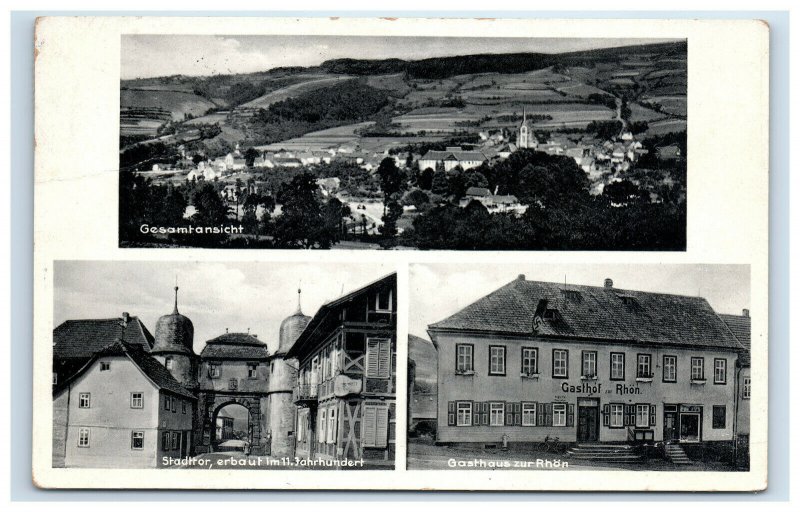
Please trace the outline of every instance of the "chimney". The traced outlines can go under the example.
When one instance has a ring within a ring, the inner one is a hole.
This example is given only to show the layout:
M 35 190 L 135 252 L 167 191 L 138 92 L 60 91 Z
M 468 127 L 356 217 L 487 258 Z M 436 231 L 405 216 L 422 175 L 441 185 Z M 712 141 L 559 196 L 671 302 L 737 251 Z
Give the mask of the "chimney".
M 607 289 L 612 289 L 613 287 L 613 280 L 610 278 L 606 278 L 604 282 L 604 288 Z
M 743 309 L 742 312 L 742 316 L 749 318 L 750 317 L 750 313 L 749 309 Z
M 526 276 L 523 274 L 519 274 L 517 278 L 517 280 L 521 281 L 525 281 L 526 280 Z
M 129 322 L 130 318 L 129 312 L 123 312 L 122 315 L 122 319 L 125 324 L 126 324 Z

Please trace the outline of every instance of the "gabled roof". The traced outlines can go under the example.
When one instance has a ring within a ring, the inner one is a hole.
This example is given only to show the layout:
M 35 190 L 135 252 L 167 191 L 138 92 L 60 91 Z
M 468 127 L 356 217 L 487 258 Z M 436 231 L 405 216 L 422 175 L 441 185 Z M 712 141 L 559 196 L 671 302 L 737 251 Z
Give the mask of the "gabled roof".
M 226 333 L 206 342 L 207 343 L 200 355 L 202 359 L 266 359 L 269 355 L 267 348 L 267 344 L 261 341 L 254 335 L 247 333 Z
M 471 187 L 466 190 L 466 196 L 491 196 L 491 191 L 487 188 Z
M 428 327 L 431 332 L 446 330 L 499 333 L 511 335 L 540 336 L 553 338 L 682 346 L 703 346 L 718 347 L 738 351 L 742 346 L 704 298 L 579 285 L 566 285 L 566 289 L 574 293 L 566 294 L 564 284 L 524 280 L 524 275 L 519 278 L 482 298 L 453 315 Z M 544 310 L 556 316 L 540 316 Z M 534 330 L 534 317 L 538 327 Z
M 396 288 L 397 274 L 392 273 L 371 283 L 321 306 L 295 342 L 291 349 L 286 354 L 287 359 L 293 357 L 298 357 L 303 349 L 311 344 L 313 345 L 312 337 L 315 333 L 326 321 L 331 314 L 337 312 L 337 309 L 352 301 L 358 297 L 367 293 L 390 285 Z
M 122 318 L 70 320 L 65 321 L 53 330 L 53 336 L 54 346 L 53 351 L 55 360 L 66 359 L 89 358 L 97 352 L 109 346 L 122 337 L 125 342 L 138 346 L 147 351 L 152 348 L 154 341 L 153 336 L 137 316 L 130 317 L 123 333 Z
M 480 151 L 458 151 L 446 150 L 444 151 L 430 150 L 421 158 L 424 160 L 449 161 L 486 161 L 487 157 Z
M 191 392 L 182 386 L 162 364 L 138 345 L 134 345 L 118 340 L 95 353 L 80 370 L 65 381 L 58 384 L 54 390 L 54 394 L 62 390 L 87 371 L 96 360 L 108 356 L 127 356 L 148 379 L 159 389 L 189 398 L 195 398 Z
M 719 316 L 729 328 L 739 342 L 741 343 L 745 350 L 741 354 L 740 361 L 742 366 L 750 366 L 751 329 L 750 316 L 720 314 Z

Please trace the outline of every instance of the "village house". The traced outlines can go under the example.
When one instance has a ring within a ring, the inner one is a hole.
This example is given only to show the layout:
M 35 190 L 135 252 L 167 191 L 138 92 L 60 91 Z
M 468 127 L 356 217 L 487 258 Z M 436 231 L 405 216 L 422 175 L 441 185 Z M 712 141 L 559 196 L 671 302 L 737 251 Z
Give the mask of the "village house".
M 489 160 L 484 153 L 480 151 L 470 151 L 464 150 L 459 146 L 456 147 L 446 147 L 445 151 L 429 150 L 418 162 L 419 170 L 423 171 L 428 168 L 435 170 L 440 168 L 447 172 L 459 166 L 464 170 L 475 168 Z
M 602 287 L 529 281 L 523 275 L 445 319 L 429 325 L 429 333 L 438 351 L 438 389 L 437 444 L 506 446 L 521 449 L 553 437 L 574 446 L 570 452 L 577 457 L 610 461 L 638 459 L 634 451 L 644 444 L 664 444 L 665 457 L 680 465 L 692 459 L 733 459 L 736 437 L 736 385 L 743 346 L 704 298 L 618 289 L 609 278 Z
M 725 322 L 742 345 L 744 350 L 740 353 L 736 381 L 737 392 L 736 399 L 737 404 L 735 424 L 736 430 L 737 467 L 744 470 L 749 470 L 750 414 L 751 385 L 750 358 L 751 326 L 749 309 L 744 309 L 741 315 L 720 314 L 720 318 Z
M 473 200 L 480 202 L 490 213 L 497 213 L 512 212 L 522 214 L 527 210 L 527 206 L 520 203 L 516 196 L 512 195 L 501 195 L 493 194 L 488 188 L 469 187 L 464 196 L 459 203 L 460 207 L 465 207 Z
M 396 319 L 397 297 L 396 274 L 392 274 L 322 306 L 304 328 L 285 357 L 297 360 L 298 370 L 294 396 L 296 407 L 296 424 L 295 457 L 313 459 L 362 460 L 372 467 L 393 467 L 395 451 L 396 387 Z
M 191 438 L 195 396 L 177 381 L 165 367 L 139 345 L 125 342 L 121 339 L 96 353 L 73 375 L 53 388 L 53 467 L 115 468 L 123 461 L 128 468 L 151 468 L 161 466 L 162 457 L 180 458 L 189 455 L 192 447 Z

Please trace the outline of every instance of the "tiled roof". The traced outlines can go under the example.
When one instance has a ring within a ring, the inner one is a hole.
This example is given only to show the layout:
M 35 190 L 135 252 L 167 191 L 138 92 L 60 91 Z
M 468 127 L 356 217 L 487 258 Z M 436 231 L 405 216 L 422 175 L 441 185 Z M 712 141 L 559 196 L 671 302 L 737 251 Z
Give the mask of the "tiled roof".
M 448 161 L 483 161 L 487 160 L 486 156 L 480 151 L 445 151 L 429 150 L 422 159 L 425 160 Z
M 125 355 L 159 388 L 189 398 L 194 398 L 193 394 L 181 385 L 163 365 L 138 345 L 132 345 L 117 341 L 94 353 L 89 361 L 74 375 L 67 380 L 59 384 L 55 391 L 59 391 L 85 372 L 96 359 L 106 356 L 121 356 Z
M 259 340 L 254 335 L 247 333 L 225 333 L 207 342 L 207 344 L 201 352 L 201 358 L 206 359 L 266 359 L 269 355 L 266 343 Z
M 741 345 L 704 298 L 567 284 L 565 289 L 573 293 L 564 294 L 565 284 L 533 281 L 527 281 L 521 277 L 482 298 L 446 319 L 428 326 L 432 330 L 457 330 L 543 336 L 557 338 L 689 346 L 708 346 L 742 350 Z M 534 316 L 544 309 L 557 311 L 554 317 L 544 317 L 534 334 Z
M 112 318 L 109 319 L 68 320 L 56 327 L 53 332 L 54 350 L 54 359 L 90 358 L 94 354 L 117 341 L 122 334 L 122 318 Z M 137 317 L 130 317 L 124 332 L 123 338 L 126 343 L 139 346 L 148 351 L 152 348 L 154 340 L 152 335 Z
M 722 319 L 745 349 L 740 358 L 742 366 L 750 366 L 751 325 L 750 316 L 719 314 L 720 318 Z
M 491 191 L 487 188 L 473 187 L 469 187 L 466 191 L 466 196 L 491 196 Z

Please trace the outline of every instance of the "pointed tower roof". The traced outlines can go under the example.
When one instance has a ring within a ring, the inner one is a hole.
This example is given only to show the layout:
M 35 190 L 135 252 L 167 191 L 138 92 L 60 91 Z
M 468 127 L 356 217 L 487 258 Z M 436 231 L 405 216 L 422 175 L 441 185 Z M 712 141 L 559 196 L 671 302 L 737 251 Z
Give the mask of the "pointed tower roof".
M 279 337 L 279 347 L 276 354 L 284 355 L 293 345 L 310 321 L 311 317 L 304 315 L 302 311 L 301 302 L 301 290 L 299 287 L 297 291 L 298 297 L 298 302 L 296 312 L 282 321 L 280 328 Z
M 174 305 L 172 313 L 161 317 L 158 319 L 155 330 L 155 343 L 151 352 L 155 354 L 166 353 L 177 353 L 194 355 L 193 344 L 193 339 L 194 331 L 193 324 L 189 318 L 179 313 L 178 308 L 178 289 L 177 280 L 174 289 Z

